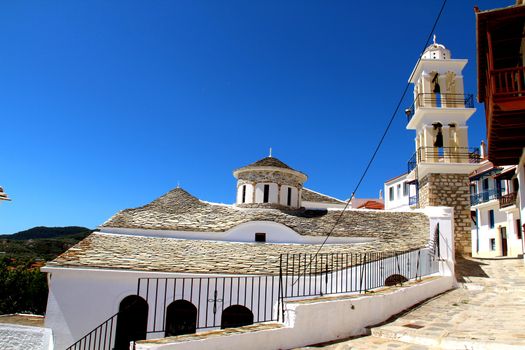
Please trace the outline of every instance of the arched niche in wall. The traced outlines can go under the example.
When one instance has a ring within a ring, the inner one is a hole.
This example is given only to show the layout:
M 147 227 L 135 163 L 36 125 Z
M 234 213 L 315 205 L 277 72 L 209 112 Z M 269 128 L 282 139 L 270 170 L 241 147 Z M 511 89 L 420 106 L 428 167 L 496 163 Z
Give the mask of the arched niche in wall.
M 115 337 L 115 350 L 128 350 L 131 341 L 142 340 L 146 339 L 147 328 L 148 306 L 147 302 L 139 296 L 135 295 L 129 295 L 122 300 L 119 305 L 119 312 L 117 318 L 117 323 Z
M 197 308 L 191 302 L 181 299 L 179 299 L 169 304 L 166 310 L 166 316 L 165 337 L 187 334 L 192 334 L 196 332 L 197 320 Z
M 247 325 L 253 324 L 254 318 L 253 314 L 247 307 L 240 305 L 232 305 L 223 310 L 221 320 L 221 329 L 239 327 Z

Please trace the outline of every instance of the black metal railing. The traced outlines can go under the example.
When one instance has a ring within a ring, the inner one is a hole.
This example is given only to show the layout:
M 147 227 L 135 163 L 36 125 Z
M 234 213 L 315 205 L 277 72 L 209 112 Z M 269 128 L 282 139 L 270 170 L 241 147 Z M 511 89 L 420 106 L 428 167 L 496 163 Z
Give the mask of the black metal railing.
M 497 189 L 489 189 L 491 190 L 486 190 L 479 193 L 471 194 L 470 199 L 471 205 L 476 205 L 487 202 L 488 201 L 496 199 L 499 199 L 500 195 Z
M 137 295 L 148 304 L 147 326 L 145 334 L 151 334 L 153 338 L 192 333 L 199 329 L 222 328 L 236 327 L 255 323 L 273 321 L 284 321 L 284 303 L 286 299 L 301 297 L 310 297 L 344 293 L 362 293 L 377 288 L 405 282 L 411 279 L 416 279 L 439 272 L 438 264 L 439 248 L 436 257 L 435 244 L 431 242 L 430 247 L 418 250 L 399 252 L 306 254 L 282 254 L 280 258 L 279 275 L 241 276 L 158 278 L 138 278 Z M 68 350 L 91 349 L 114 349 L 119 312 L 109 318 L 99 326 L 68 348 Z M 173 309 L 182 306 L 179 313 Z M 180 314 L 185 315 L 185 319 L 181 321 Z
M 65 350 L 80 350 L 89 349 L 112 350 L 114 347 L 115 336 L 117 320 L 119 313 L 116 313 L 94 329 L 88 333 L 83 337 Z
M 405 110 L 409 123 L 418 108 L 474 108 L 473 94 L 462 94 L 446 93 L 442 94 L 426 93 L 418 93 L 411 107 Z
M 410 196 L 409 199 L 409 206 L 416 206 L 418 203 L 418 196 L 416 195 L 412 196 Z
M 347 253 L 307 254 L 286 254 L 281 256 L 283 287 L 282 296 L 286 298 L 321 296 L 329 294 L 352 293 L 361 293 L 373 289 L 389 285 L 389 281 L 404 281 L 415 279 L 438 272 L 438 264 L 428 249 L 404 252 L 388 252 L 351 254 Z
M 471 147 L 420 147 L 408 162 L 409 166 L 408 167 L 409 171 L 413 170 L 418 163 L 479 163 L 481 160 L 479 148 Z
M 251 312 L 252 323 L 276 321 L 280 310 L 274 310 L 274 305 L 278 305 L 277 301 L 279 296 L 279 276 L 240 276 L 238 277 L 201 277 L 161 278 L 140 278 L 138 282 L 138 295 L 144 299 L 151 308 L 148 325 L 147 333 L 156 333 L 164 337 L 169 329 L 170 318 L 167 311 L 172 303 L 183 300 L 192 304 L 196 309 L 194 329 L 222 328 L 233 323 L 225 319 L 225 310 L 233 306 L 240 307 L 247 312 Z
M 505 195 L 501 195 L 499 198 L 499 204 L 500 208 L 502 208 L 510 206 L 516 204 L 517 194 L 517 192 L 512 192 L 510 193 Z

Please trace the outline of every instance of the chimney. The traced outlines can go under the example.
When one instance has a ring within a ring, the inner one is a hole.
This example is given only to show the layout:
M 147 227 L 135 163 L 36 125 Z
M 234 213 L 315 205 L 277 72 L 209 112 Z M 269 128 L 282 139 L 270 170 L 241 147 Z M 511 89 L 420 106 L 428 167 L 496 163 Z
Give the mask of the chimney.
M 480 149 L 480 153 L 481 159 L 485 159 L 487 158 L 487 154 L 486 145 L 483 139 L 481 142 Z
M 381 188 L 379 191 L 379 199 L 381 199 L 382 201 L 383 197 L 383 191 Z

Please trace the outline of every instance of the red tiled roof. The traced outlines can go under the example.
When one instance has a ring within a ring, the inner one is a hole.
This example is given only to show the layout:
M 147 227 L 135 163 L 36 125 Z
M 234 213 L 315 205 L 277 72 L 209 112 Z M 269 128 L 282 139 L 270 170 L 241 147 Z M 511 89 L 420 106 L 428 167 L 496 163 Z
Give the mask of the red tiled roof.
M 379 201 L 378 201 L 371 200 L 367 201 L 358 207 L 358 209 L 362 209 L 363 208 L 368 209 L 383 210 L 384 208 L 384 203 L 383 203 Z

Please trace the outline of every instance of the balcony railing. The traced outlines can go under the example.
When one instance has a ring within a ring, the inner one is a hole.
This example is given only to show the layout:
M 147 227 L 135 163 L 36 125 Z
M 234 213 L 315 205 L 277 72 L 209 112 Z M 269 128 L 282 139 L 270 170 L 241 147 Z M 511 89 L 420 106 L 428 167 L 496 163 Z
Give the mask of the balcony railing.
M 508 194 L 500 196 L 499 201 L 500 208 L 509 207 L 507 206 L 515 205 L 516 203 L 517 196 L 517 192 L 513 192 Z
M 414 196 L 410 196 L 409 199 L 409 206 L 416 206 L 418 203 L 418 196 L 416 195 Z
M 492 189 L 490 190 L 486 190 L 482 192 L 474 194 L 471 194 L 471 205 L 476 205 L 490 201 L 490 200 L 499 199 L 500 195 L 496 189 Z
M 501 69 L 493 70 L 487 73 L 487 82 L 489 83 L 487 87 L 487 93 L 491 93 L 494 98 L 508 98 L 525 97 L 525 67 L 515 67 L 513 68 Z
M 418 152 L 414 153 L 412 157 L 409 159 L 408 164 L 408 173 L 409 173 L 414 169 L 416 168 L 417 164 L 417 153 Z
M 445 93 L 441 94 L 427 93 L 419 93 L 416 97 L 412 106 L 406 110 L 407 117 L 409 122 L 419 107 L 420 108 L 474 108 L 473 94 L 463 94 Z
M 420 147 L 408 162 L 408 171 L 410 172 L 420 163 L 466 163 L 464 164 L 473 163 L 475 164 L 481 161 L 480 153 L 478 148 L 469 147 Z

